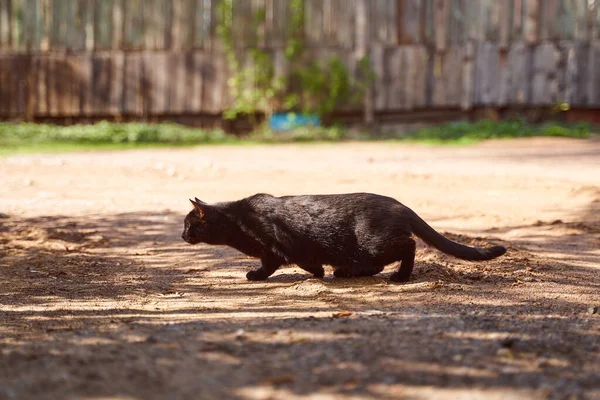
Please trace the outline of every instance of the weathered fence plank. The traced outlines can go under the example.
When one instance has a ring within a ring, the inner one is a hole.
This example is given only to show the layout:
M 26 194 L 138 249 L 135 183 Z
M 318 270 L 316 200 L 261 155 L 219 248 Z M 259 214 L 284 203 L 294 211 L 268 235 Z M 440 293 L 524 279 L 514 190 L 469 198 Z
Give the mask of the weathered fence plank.
M 103 0 L 94 2 L 94 27 L 93 31 L 94 39 L 94 50 L 100 50 L 108 49 L 112 48 L 113 38 L 113 17 L 112 0 Z
M 146 34 L 145 30 L 147 25 L 146 23 L 144 9 L 146 5 L 144 0 L 126 0 L 123 4 L 123 48 L 130 50 L 142 50 L 146 42 Z
M 397 45 L 397 27 L 396 23 L 397 19 L 397 2 L 388 0 L 385 3 L 385 9 L 382 8 L 385 17 L 385 23 L 387 27 L 386 38 L 386 43 L 393 45 Z
M 213 58 L 208 62 L 203 63 L 202 68 L 203 85 L 202 96 L 202 111 L 210 113 L 218 113 L 222 111 L 227 104 L 227 100 L 225 96 L 226 86 L 226 78 L 225 61 L 221 55 Z
M 50 31 L 50 42 L 49 47 L 53 50 L 64 50 L 66 47 L 67 21 L 67 8 L 65 2 L 56 1 L 52 1 L 50 10 L 51 14 L 50 21 L 51 26 Z
M 387 72 L 386 79 L 385 89 L 387 92 L 385 101 L 381 99 L 381 109 L 396 110 L 404 108 L 407 102 L 406 95 L 406 80 L 404 76 L 407 68 L 404 47 L 397 48 L 388 50 L 386 56 L 385 54 L 386 62 L 385 71 Z
M 206 61 L 207 58 L 205 54 L 201 52 L 195 52 L 186 54 L 186 78 L 187 98 L 185 111 L 189 113 L 198 113 L 202 111 L 202 95 L 203 87 L 202 66 Z
M 59 55 L 50 58 L 48 74 L 49 106 L 49 114 L 52 116 L 65 116 L 69 115 L 72 94 L 71 89 L 72 72 L 65 56 Z
M 428 77 L 430 89 L 430 105 L 436 107 L 444 107 L 446 98 L 446 88 L 443 74 L 445 54 L 440 54 L 433 52 L 429 54 L 432 60 L 432 68 L 430 68 Z
M 267 45 L 273 48 L 280 48 L 284 47 L 290 26 L 285 22 L 290 20 L 291 16 L 291 12 L 289 2 L 285 1 L 284 2 L 276 0 L 267 0 L 266 7 L 266 25 Z M 305 30 L 309 28 L 309 21 L 305 20 Z M 305 6 L 305 17 L 309 11 Z
M 168 68 L 168 53 L 146 53 L 144 60 L 144 69 L 146 74 L 146 78 L 149 86 L 149 111 L 153 114 L 164 114 L 168 112 L 168 104 L 169 98 L 168 87 L 168 83 L 167 79 L 170 74 Z
M 111 92 L 112 80 L 112 57 L 106 53 L 98 53 L 100 54 L 95 54 L 92 60 L 92 78 L 91 93 L 93 113 L 97 115 L 105 115 L 110 113 Z
M 11 26 L 13 19 L 12 20 L 11 0 L 0 0 L 0 49 L 10 49 L 12 44 L 12 31 Z
M 511 31 L 511 39 L 514 41 L 518 41 L 524 39 L 524 20 L 525 0 L 513 0 L 512 18 Z
M 422 0 L 397 0 L 397 24 L 398 44 L 405 45 L 418 44 L 420 41 L 420 16 L 422 4 Z
M 411 46 L 410 48 L 408 60 L 413 62 L 409 63 L 408 72 L 406 75 L 407 81 L 407 85 L 409 88 L 409 108 L 423 108 L 426 104 L 426 81 L 427 77 L 426 72 L 427 59 L 428 55 L 427 50 L 424 46 Z M 412 89 L 412 95 L 410 92 Z
M 35 107 L 34 111 L 36 115 L 40 115 L 45 116 L 48 112 L 47 95 L 48 97 L 47 82 L 47 62 L 48 58 L 45 56 L 35 56 L 34 58 L 36 66 L 36 92 L 34 101 Z
M 127 115 L 143 115 L 143 97 L 144 95 L 142 90 L 144 53 L 130 53 L 125 55 L 123 70 L 123 107 L 120 113 Z
M 81 113 L 86 116 L 94 115 L 93 102 L 94 100 L 92 90 L 93 82 L 92 84 L 93 74 L 93 56 L 91 52 L 87 52 L 79 55 L 79 74 L 78 78 L 81 82 L 80 89 L 80 105 Z
M 7 115 L 9 114 L 9 101 L 11 94 L 9 78 L 10 64 L 11 57 L 0 55 L 0 113 Z
M 81 115 L 83 111 L 81 106 L 82 94 L 85 90 L 87 82 L 83 82 L 82 77 L 84 73 L 83 72 L 84 67 L 82 57 L 78 55 L 71 55 L 64 58 L 64 65 L 69 72 L 71 77 L 69 80 L 64 82 L 66 86 L 65 89 L 66 96 L 64 108 L 64 115 L 72 116 Z
M 305 30 L 308 42 L 311 46 L 315 46 L 323 42 L 323 5 L 321 0 L 305 0 Z
M 598 40 L 600 37 L 600 1 L 596 0 L 592 5 L 589 11 L 590 40 Z
M 501 50 L 505 50 L 509 47 L 511 40 L 511 33 L 513 13 L 514 0 L 499 0 L 497 4 L 498 9 L 497 12 L 499 13 L 498 18 L 499 18 L 498 25 L 498 42 Z
M 566 46 L 567 54 L 566 81 L 566 101 L 574 106 L 585 106 L 589 105 L 588 98 L 589 93 L 588 86 L 594 79 L 588 76 L 589 68 L 590 47 L 588 43 L 581 41 L 576 41 Z
M 24 47 L 27 52 L 31 52 L 35 50 L 39 49 L 40 33 L 41 24 L 40 17 L 40 2 L 37 0 L 25 0 L 24 5 L 24 10 L 27 11 L 23 13 L 23 35 Z
M 434 54 L 432 77 L 432 105 L 439 107 L 455 107 L 460 105 L 460 100 L 462 88 L 462 68 L 463 57 L 461 47 L 451 48 L 446 54 Z
M 499 66 L 499 48 L 497 44 L 486 42 L 478 44 L 475 63 L 475 103 L 485 106 L 493 106 L 497 104 L 499 96 L 499 85 L 500 81 Z
M 467 109 L 472 109 L 475 95 L 475 80 L 476 46 L 474 41 L 470 41 L 465 44 L 463 49 L 462 72 L 462 91 L 460 101 L 461 108 L 467 110 Z
M 342 10 L 337 32 L 337 42 L 340 46 L 351 50 L 355 45 L 354 40 L 355 36 L 353 34 L 356 29 L 355 25 L 356 13 L 356 0 L 338 0 L 338 6 Z
M 463 50 L 460 46 L 451 50 L 444 56 L 444 60 L 442 68 L 443 80 L 445 88 L 446 96 L 444 100 L 445 106 L 452 107 L 456 107 L 460 106 L 460 98 L 462 87 L 462 69 L 461 69 L 463 57 Z
M 369 19 L 369 41 L 373 43 L 377 43 L 390 45 L 397 44 L 396 15 L 396 2 L 385 0 L 370 0 L 367 15 Z
M 47 109 L 47 116 L 56 116 L 59 114 L 58 110 L 59 94 L 56 90 L 56 86 L 55 81 L 58 77 L 54 74 L 56 61 L 57 56 L 49 55 L 46 60 L 46 85 L 47 95 L 46 99 Z
M 501 0 L 495 0 L 493 1 L 486 1 L 484 10 L 485 18 L 481 21 L 486 25 L 481 28 L 484 30 L 484 36 L 487 41 L 499 42 L 500 32 L 501 12 L 501 8 L 506 8 L 506 3 Z
M 25 50 L 24 41 L 24 22 L 24 0 L 11 0 L 11 5 L 10 7 L 12 12 L 11 19 L 12 19 L 11 28 L 12 49 L 21 52 Z
M 369 20 L 367 16 L 368 11 L 367 0 L 355 0 L 356 7 L 355 12 L 355 50 L 354 54 L 355 60 L 360 60 L 365 59 L 369 60 L 371 67 L 373 64 L 368 41 L 369 25 Z M 374 121 L 374 83 L 370 81 L 365 90 L 363 115 L 364 121 L 367 125 L 371 125 Z
M 124 0 L 112 0 L 112 25 L 111 23 L 112 33 L 111 37 L 112 39 L 112 49 L 123 49 L 125 44 L 125 30 L 124 21 L 125 17 L 124 12 L 125 12 L 124 7 Z
M 574 12 L 574 37 L 576 40 L 587 41 L 590 39 L 589 34 L 590 32 L 588 28 L 588 20 L 587 16 L 588 12 L 588 6 L 591 2 L 588 0 L 575 0 L 570 4 L 571 8 Z
M 534 50 L 533 57 L 532 83 L 531 98 L 531 104 L 536 105 L 542 105 L 555 104 L 563 99 L 559 92 L 559 76 L 562 72 L 560 62 L 561 57 L 560 52 L 552 43 L 543 43 Z
M 524 105 L 528 103 L 530 95 L 532 62 L 531 47 L 522 41 L 513 42 L 506 56 L 506 60 L 501 69 L 500 78 L 500 89 L 498 103 L 500 106 L 513 105 Z
M 420 16 L 419 20 L 420 28 L 420 43 L 424 44 L 428 46 L 434 46 L 435 42 L 434 17 L 434 0 L 422 0 L 421 5 Z
M 466 0 L 454 0 L 450 9 L 448 38 L 450 46 L 462 45 L 468 37 L 467 19 L 466 19 L 468 11 L 467 7 L 470 6 L 470 1 Z
M 164 48 L 165 30 L 165 18 L 164 20 L 165 5 L 164 0 L 146 0 L 146 5 L 144 9 L 145 41 L 145 50 L 158 50 Z
M 450 14 L 450 0 L 436 0 L 435 5 L 434 15 L 435 21 L 435 47 L 438 52 L 443 52 L 446 50 L 448 43 L 448 25 Z
M 374 84 L 374 108 L 376 111 L 385 110 L 387 102 L 387 84 L 389 80 L 385 65 L 386 61 L 386 54 L 384 46 L 380 45 L 373 45 L 371 49 L 371 67 L 378 78 Z
M 108 108 L 107 112 L 112 115 L 120 115 L 122 111 L 122 106 L 124 86 L 123 84 L 124 74 L 124 60 L 125 56 L 124 52 L 116 52 L 111 59 L 110 72 L 111 76 L 110 85 L 110 94 Z
M 28 109 L 30 90 L 30 77 L 32 58 L 24 55 L 20 55 L 12 60 L 11 67 L 11 74 L 10 78 L 13 82 L 14 88 L 13 95 L 9 98 L 11 106 L 12 115 L 25 115 Z
M 185 53 L 177 52 L 169 55 L 168 60 L 168 67 L 170 84 L 168 84 L 168 95 L 169 99 L 168 106 L 168 114 L 179 114 L 185 112 L 187 99 L 186 81 L 187 77 Z
M 556 40 L 560 35 L 559 27 L 556 22 L 560 17 L 559 13 L 560 9 L 559 4 L 561 0 L 545 0 L 542 4 L 540 15 L 540 40 Z
M 51 37 L 52 19 L 51 4 L 51 0 L 40 0 L 40 14 L 39 21 L 40 25 L 39 32 L 40 36 L 39 41 L 39 47 L 37 50 L 41 52 L 46 52 L 50 49 Z
M 210 7 L 213 2 L 206 2 L 201 0 L 197 0 L 195 9 L 194 22 L 195 26 L 193 40 L 193 48 L 204 48 L 210 40 L 209 36 L 211 31 L 210 32 L 211 22 L 210 18 L 211 12 Z
M 600 70 L 600 43 L 596 42 L 592 42 L 590 48 L 588 71 L 588 77 L 591 79 L 587 86 L 588 90 L 588 101 L 590 106 L 598 107 L 600 104 L 600 73 L 597 72 Z
M 524 1 L 525 10 L 524 23 L 523 27 L 524 31 L 524 36 L 528 43 L 532 44 L 538 42 L 540 37 L 539 27 L 540 11 L 540 0 L 521 0 Z
M 68 50 L 76 52 L 84 50 L 86 46 L 86 29 L 88 13 L 87 7 L 93 7 L 92 3 L 88 5 L 88 0 L 76 0 L 71 2 L 67 8 L 68 21 L 66 33 L 66 46 Z

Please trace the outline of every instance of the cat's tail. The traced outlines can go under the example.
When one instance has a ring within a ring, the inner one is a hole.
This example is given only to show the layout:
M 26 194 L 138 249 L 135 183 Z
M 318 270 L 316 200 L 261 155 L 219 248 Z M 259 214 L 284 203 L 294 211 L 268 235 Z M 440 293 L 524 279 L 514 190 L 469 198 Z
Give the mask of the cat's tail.
M 489 260 L 500 256 L 506 253 L 506 248 L 502 246 L 495 246 L 487 248 L 479 248 L 463 245 L 450 240 L 443 236 L 437 232 L 415 213 L 413 211 L 413 216 L 411 222 L 413 233 L 420 238 L 426 243 L 445 253 L 464 260 L 475 261 Z

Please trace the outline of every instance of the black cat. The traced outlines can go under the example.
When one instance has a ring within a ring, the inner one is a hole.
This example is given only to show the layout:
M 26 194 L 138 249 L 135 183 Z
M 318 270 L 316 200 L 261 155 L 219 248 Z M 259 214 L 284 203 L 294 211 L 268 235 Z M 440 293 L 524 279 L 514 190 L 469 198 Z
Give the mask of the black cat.
M 476 261 L 493 259 L 506 253 L 505 247 L 475 248 L 456 243 L 439 234 L 410 209 L 392 198 L 368 193 L 353 194 L 289 196 L 277 197 L 266 194 L 257 194 L 238 201 L 218 203 L 210 205 L 196 199 L 191 201 L 195 208 L 185 217 L 182 239 L 191 244 L 204 243 L 230 246 L 250 256 L 260 258 L 263 266 L 247 273 L 248 280 L 265 280 L 283 265 L 294 264 L 320 278 L 324 276 L 323 264 L 335 267 L 334 276 L 339 277 L 372 276 L 382 271 L 386 265 L 401 260 L 400 268 L 389 279 L 398 282 L 408 282 L 413 269 L 416 243 L 411 237 L 412 232 L 427 243 L 443 252 L 462 259 Z

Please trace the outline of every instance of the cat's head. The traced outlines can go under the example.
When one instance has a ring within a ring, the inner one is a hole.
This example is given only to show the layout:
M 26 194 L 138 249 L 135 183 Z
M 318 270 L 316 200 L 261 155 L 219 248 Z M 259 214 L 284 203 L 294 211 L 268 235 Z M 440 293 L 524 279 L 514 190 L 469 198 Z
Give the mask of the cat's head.
M 214 239 L 214 233 L 211 228 L 211 220 L 214 219 L 216 211 L 210 206 L 197 198 L 194 200 L 190 200 L 194 207 L 194 209 L 188 213 L 184 220 L 184 228 L 181 238 L 189 244 L 195 244 L 203 242 L 208 243 L 212 242 Z

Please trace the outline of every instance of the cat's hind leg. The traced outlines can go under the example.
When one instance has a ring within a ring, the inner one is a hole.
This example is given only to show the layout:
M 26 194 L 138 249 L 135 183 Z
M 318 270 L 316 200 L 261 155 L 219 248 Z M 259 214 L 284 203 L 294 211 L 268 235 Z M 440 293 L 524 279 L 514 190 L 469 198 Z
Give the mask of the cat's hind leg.
M 384 265 L 369 265 L 365 266 L 349 266 L 339 267 L 334 270 L 334 276 L 342 278 L 359 277 L 371 276 L 375 275 L 379 273 L 384 269 Z
M 284 264 L 283 260 L 276 256 L 272 254 L 266 254 L 261 257 L 261 267 L 257 269 L 249 271 L 246 276 L 248 280 L 255 281 L 265 280 L 275 272 L 280 266 Z
M 324 269 L 322 265 L 318 264 L 298 264 L 298 267 L 308 272 L 313 274 L 314 277 L 319 278 L 323 278 L 324 276 Z
M 402 241 L 399 245 L 400 256 L 399 259 L 401 262 L 399 269 L 390 276 L 390 280 L 396 282 L 406 282 L 408 281 L 413 270 L 416 246 L 415 240 L 409 238 Z

